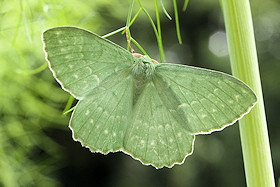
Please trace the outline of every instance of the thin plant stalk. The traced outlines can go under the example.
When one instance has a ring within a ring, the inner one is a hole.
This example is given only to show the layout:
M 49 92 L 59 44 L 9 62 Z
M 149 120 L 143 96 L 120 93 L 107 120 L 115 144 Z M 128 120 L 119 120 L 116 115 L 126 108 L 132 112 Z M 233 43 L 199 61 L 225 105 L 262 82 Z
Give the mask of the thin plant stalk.
M 182 44 L 181 33 L 180 33 L 179 18 L 178 13 L 177 4 L 176 0 L 173 0 L 174 11 L 175 17 L 176 30 L 177 34 L 178 41 L 181 45 Z
M 250 7 L 249 0 L 220 0 L 224 16 L 225 24 L 226 28 L 229 50 L 232 71 L 234 76 L 240 79 L 250 86 L 257 96 L 258 102 L 248 115 L 239 121 L 240 134 L 247 185 L 249 187 L 274 187 L 275 185 L 273 170 L 270 147 L 263 99 L 260 77 L 258 63 L 255 41 Z
M 160 20 L 158 6 L 157 0 L 154 0 L 155 2 L 156 19 L 157 21 L 157 28 L 159 40 L 158 41 L 160 45 L 159 46 L 160 50 L 161 50 L 163 51 L 163 47 L 162 40 L 161 29 Z M 166 59 L 165 58 L 164 52 L 163 52 L 161 56 L 160 54 L 160 60 L 161 62 Z

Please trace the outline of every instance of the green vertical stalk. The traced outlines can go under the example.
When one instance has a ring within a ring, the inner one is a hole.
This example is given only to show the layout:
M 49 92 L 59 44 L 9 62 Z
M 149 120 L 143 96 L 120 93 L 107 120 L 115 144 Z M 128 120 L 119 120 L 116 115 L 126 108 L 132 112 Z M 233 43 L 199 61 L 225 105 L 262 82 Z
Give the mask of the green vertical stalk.
M 269 141 L 267 129 L 266 119 L 261 85 L 258 64 L 252 20 L 249 0 L 221 0 L 225 23 L 228 41 L 231 64 L 232 71 L 234 76 L 237 77 L 249 85 L 257 95 L 258 102 L 249 114 L 239 121 L 239 125 L 244 163 L 247 186 L 250 187 L 274 187 L 275 185 Z

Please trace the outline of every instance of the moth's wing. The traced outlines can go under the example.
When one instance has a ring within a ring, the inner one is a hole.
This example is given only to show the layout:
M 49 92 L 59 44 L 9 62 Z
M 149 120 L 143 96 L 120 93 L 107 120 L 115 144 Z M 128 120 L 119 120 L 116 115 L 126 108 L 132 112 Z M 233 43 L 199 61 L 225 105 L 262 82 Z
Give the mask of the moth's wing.
M 199 134 L 212 133 L 210 132 L 220 130 L 232 124 L 249 112 L 252 107 L 256 104 L 257 100 L 256 96 L 252 90 L 245 84 L 232 76 L 223 73 L 205 69 L 181 65 L 165 64 L 161 64 L 156 67 L 155 79 L 157 82 L 157 88 L 160 92 L 160 99 L 169 101 L 171 96 L 164 93 L 172 93 L 173 100 L 176 100 L 173 105 L 173 109 L 180 113 L 185 119 L 181 124 L 192 133 Z
M 106 79 L 103 85 L 96 88 L 84 99 L 79 101 L 72 115 L 70 122 L 70 127 L 73 133 L 73 139 L 80 141 L 82 145 L 88 147 L 93 152 L 100 152 L 106 154 L 109 152 L 114 152 L 122 149 L 123 143 L 123 137 L 131 117 L 132 105 L 132 96 L 133 80 L 131 76 L 126 73 L 121 72 L 120 74 L 116 73 Z
M 171 114 L 160 98 L 159 94 L 153 82 L 147 83 L 139 97 L 133 109 L 133 115 L 131 123 L 128 126 L 124 139 L 124 151 L 131 155 L 134 158 L 140 160 L 143 164 L 152 165 L 157 168 L 161 168 L 165 166 L 171 167 L 176 163 L 182 163 L 187 155 L 191 154 L 193 150 L 194 135 L 189 132 L 181 125 L 178 122 Z
M 44 45 L 44 50 L 46 55 L 46 59 L 49 63 L 49 66 L 53 73 L 56 79 L 66 91 L 70 92 L 74 96 L 79 99 L 81 99 L 97 86 L 109 75 L 115 72 L 117 72 L 130 66 L 133 61 L 133 57 L 129 52 L 117 45 L 95 34 L 83 29 L 72 27 L 56 27 L 43 32 L 42 38 Z

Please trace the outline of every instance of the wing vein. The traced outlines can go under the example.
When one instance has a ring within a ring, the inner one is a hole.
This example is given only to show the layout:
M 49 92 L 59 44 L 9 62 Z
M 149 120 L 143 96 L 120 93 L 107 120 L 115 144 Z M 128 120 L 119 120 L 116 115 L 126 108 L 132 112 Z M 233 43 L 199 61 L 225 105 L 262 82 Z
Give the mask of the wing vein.
M 179 145 L 178 139 L 176 135 L 176 133 L 174 129 L 174 127 L 172 123 L 173 122 L 170 123 L 173 134 L 176 140 L 176 143 L 178 151 L 181 157 L 182 153 Z
M 92 61 L 92 59 L 86 58 L 80 59 L 82 58 L 79 58 L 70 60 L 66 61 L 62 62 L 64 63 L 54 64 L 56 65 L 52 67 L 56 67 L 67 64 L 71 62 L 76 61 L 76 62 L 80 60 L 88 61 Z M 95 62 L 94 62 L 90 64 L 89 65 L 97 63 L 108 63 L 115 64 L 115 62 L 114 61 L 110 62 L 104 61 L 97 61 Z
M 84 126 L 87 122 L 90 117 L 90 114 L 87 118 L 77 131 L 77 135 Z M 82 109 L 80 113 L 85 113 L 83 112 L 89 108 L 85 107 L 84 107 L 83 111 Z M 98 104 L 94 111 L 95 112 L 97 110 L 98 106 Z M 85 106 L 88 106 L 93 103 L 90 103 Z M 99 120 L 97 120 L 94 121 L 94 126 L 96 122 L 97 121 Z M 102 101 L 105 97 L 104 95 L 102 98 Z M 98 119 L 101 117 L 99 115 Z
M 229 84 L 228 85 L 225 81 L 221 81 L 223 82 L 232 89 L 242 96 L 243 94 L 238 91 L 233 87 Z M 236 102 L 243 108 L 248 108 L 246 107 L 245 107 L 241 104 L 243 103 Z M 234 100 L 235 100 L 231 95 L 230 97 Z M 226 93 L 225 91 L 224 93 Z M 227 93 L 227 95 L 228 95 L 228 94 Z
M 82 78 L 72 82 L 68 84 L 68 87 L 71 85 L 76 83 L 91 76 L 94 74 L 90 74 Z M 103 70 L 107 68 L 108 67 L 105 67 L 101 69 L 95 72 L 95 73 Z M 110 75 L 109 74 L 109 76 L 110 76 Z M 107 77 L 108 77 L 108 76 L 107 75 Z M 106 79 L 106 78 L 105 77 L 105 79 Z
M 205 86 L 204 88 L 214 95 L 224 104 L 230 109 L 231 109 L 232 112 L 235 113 L 236 116 L 236 112 L 231 108 L 233 107 L 230 107 L 227 103 L 222 100 L 224 99 L 222 99 L 217 95 L 213 92 L 209 91 L 209 88 L 208 90 Z M 215 87 L 220 89 L 218 90 L 220 90 L 224 93 L 231 98 L 233 97 L 231 97 L 227 94 L 221 89 L 218 87 Z M 209 83 L 215 86 L 215 84 L 210 81 L 209 82 Z
M 149 100 L 150 98 L 151 110 L 151 111 L 153 122 L 154 127 L 157 133 L 156 132 L 158 140 L 157 142 L 156 140 L 157 154 L 158 160 L 162 162 L 161 158 L 160 157 L 160 150 L 159 141 L 160 137 L 159 139 L 158 127 L 155 125 L 157 125 L 155 119 L 156 116 L 154 116 L 153 104 L 152 99 L 150 96 Z
M 198 98 L 197 95 L 194 94 L 194 95 L 197 99 L 197 100 L 201 105 L 205 111 L 209 114 L 216 123 L 217 124 L 218 124 L 217 120 L 214 118 L 213 114 L 209 112 Z M 207 97 L 203 97 L 204 99 Z M 210 101 L 208 98 L 206 99 Z
M 205 124 L 204 123 L 200 118 L 196 112 L 193 108 L 188 100 L 183 93 L 183 92 L 180 86 L 178 86 L 180 91 L 188 104 L 194 113 L 202 124 L 202 126 L 203 124 L 205 128 Z M 191 92 L 190 93 L 194 94 L 189 90 L 187 90 Z
M 103 131 L 103 130 L 107 124 L 106 124 L 112 114 L 116 109 L 119 105 L 122 99 L 123 99 L 123 95 L 124 96 L 129 85 L 128 84 L 126 88 L 125 89 L 125 90 L 122 95 L 116 106 L 114 108 L 110 114 L 108 118 L 107 116 L 106 122 L 103 124 L 105 124 L 102 128 L 102 129 L 99 134 L 97 140 L 97 143 L 99 139 L 101 134 Z M 90 135 L 92 132 L 91 130 Z
M 70 46 L 71 48 L 72 44 L 66 44 L 64 45 L 56 45 L 50 46 L 46 49 L 54 49 L 66 47 Z M 80 46 L 91 45 L 92 46 L 96 44 L 89 43 L 77 44 L 76 42 L 75 46 Z
M 201 96 L 202 97 L 206 98 L 207 97 L 205 97 L 201 94 L 193 90 L 190 90 L 190 89 L 183 86 L 184 85 L 179 84 L 171 79 L 171 78 L 168 77 L 169 79 L 180 87 L 182 87 L 187 90 L 191 92 L 192 94 L 192 92 L 197 94 Z M 210 93 L 211 93 L 215 96 L 223 103 L 224 103 L 222 99 L 213 92 L 208 89 L 205 87 L 204 88 Z M 214 102 L 207 98 L 211 103 L 215 105 L 226 117 L 228 120 L 229 118 L 225 114 Z M 229 108 L 232 110 L 230 106 Z M 203 88 L 203 85 L 199 85 L 202 86 Z
M 65 72 L 60 75 L 62 76 L 73 73 L 73 72 L 78 71 L 84 68 L 89 66 L 90 65 L 95 64 L 94 63 L 88 64 L 79 68 L 72 71 Z M 108 68 L 108 65 L 104 67 L 101 69 L 96 70 L 98 71 L 93 71 L 91 74 L 98 72 L 107 68 Z M 81 80 L 80 78 L 78 81 Z

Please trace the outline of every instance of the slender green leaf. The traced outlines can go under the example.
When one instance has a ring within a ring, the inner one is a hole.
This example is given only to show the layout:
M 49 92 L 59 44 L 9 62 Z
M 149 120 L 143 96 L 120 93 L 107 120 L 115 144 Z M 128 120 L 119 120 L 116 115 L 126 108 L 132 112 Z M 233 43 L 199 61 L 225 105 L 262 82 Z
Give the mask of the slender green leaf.
M 157 0 L 154 0 L 155 4 L 156 15 L 157 25 L 158 34 L 159 38 L 158 40 L 160 44 L 159 43 L 159 47 L 162 52 L 160 58 L 160 60 L 161 62 L 166 59 L 165 58 L 163 47 L 162 40 L 161 29 L 160 20 L 158 8 Z
M 186 11 L 189 0 L 185 0 L 183 7 L 183 11 Z
M 162 1 L 163 0 L 160 0 L 161 5 L 163 10 L 165 14 L 168 18 L 168 19 L 172 20 L 171 16 L 170 16 L 166 10 Z
M 72 105 L 75 99 L 72 95 L 71 95 L 68 100 L 66 105 L 63 111 L 63 115 L 65 115 L 72 111 L 72 109 L 73 111 L 75 107 L 71 108 Z
M 48 63 L 46 61 L 44 64 L 37 68 L 32 70 L 27 71 L 25 70 L 17 70 L 17 73 L 19 73 L 27 75 L 31 75 L 39 73 L 46 69 L 48 67 Z
M 144 53 L 142 54 L 149 55 L 147 53 L 136 40 L 131 37 L 131 41 L 136 44 L 139 49 Z
M 157 40 L 159 48 L 160 57 L 162 57 L 164 61 L 165 57 L 163 49 L 163 46 L 161 44 L 158 32 L 156 27 L 151 17 L 144 7 L 142 5 L 140 1 L 141 0 L 138 0 L 138 1 L 140 7 L 148 18 L 154 30 Z
M 122 27 L 118 29 L 107 34 L 102 36 L 102 38 L 106 38 L 120 32 L 125 30 L 126 27 Z
M 176 0 L 173 0 L 174 9 L 175 17 L 176 29 L 177 33 L 177 37 L 180 44 L 182 43 L 182 41 L 180 32 L 179 19 L 178 13 L 177 4 Z

